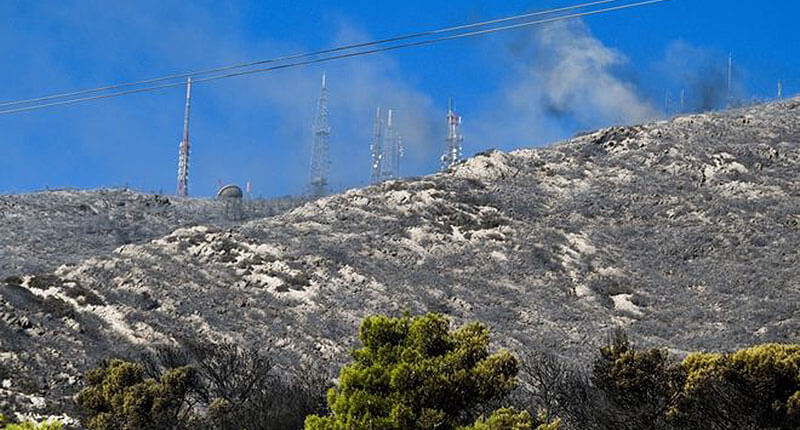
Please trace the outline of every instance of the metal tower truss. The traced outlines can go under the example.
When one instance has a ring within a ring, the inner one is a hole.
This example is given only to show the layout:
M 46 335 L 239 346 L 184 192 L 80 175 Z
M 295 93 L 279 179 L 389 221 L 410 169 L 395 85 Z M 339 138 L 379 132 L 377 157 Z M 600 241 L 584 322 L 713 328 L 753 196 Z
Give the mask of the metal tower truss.
M 370 144 L 371 160 L 371 183 L 379 183 L 381 180 L 382 162 L 383 154 L 383 127 L 384 129 L 383 121 L 381 117 L 381 110 L 378 106 L 374 124 L 372 140 Z
M 329 156 L 329 147 L 330 129 L 328 119 L 328 93 L 327 88 L 326 75 L 323 73 L 320 97 L 318 103 L 316 120 L 313 126 L 313 138 L 309 174 L 309 193 L 313 196 L 318 197 L 326 194 L 328 186 L 328 177 L 330 165 Z
M 177 194 L 180 196 L 188 196 L 188 190 L 189 157 L 190 151 L 189 128 L 191 101 L 191 94 L 192 80 L 190 76 L 187 80 L 186 100 L 183 129 L 183 136 L 179 146 L 179 153 Z
M 393 112 L 390 108 L 388 111 L 385 134 L 383 141 L 383 149 L 380 163 L 381 167 L 381 172 L 380 176 L 381 180 L 399 179 L 399 173 L 400 159 L 404 156 L 404 151 L 401 137 L 396 130 L 393 121 Z
M 459 127 L 462 121 L 461 117 L 455 113 L 452 98 L 449 104 L 449 108 L 447 116 L 448 124 L 448 135 L 446 139 L 446 145 L 440 160 L 441 162 L 441 170 L 443 171 L 448 169 L 461 160 L 462 154 L 462 148 L 463 136 L 459 134 Z

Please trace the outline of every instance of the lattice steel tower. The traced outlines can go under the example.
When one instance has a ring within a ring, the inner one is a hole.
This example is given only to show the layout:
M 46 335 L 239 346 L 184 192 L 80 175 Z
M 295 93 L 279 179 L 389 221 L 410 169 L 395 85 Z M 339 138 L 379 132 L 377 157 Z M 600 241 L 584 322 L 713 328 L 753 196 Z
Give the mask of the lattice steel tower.
M 402 138 L 397 132 L 393 123 L 393 111 L 389 108 L 386 125 L 383 149 L 380 163 L 381 165 L 381 180 L 395 179 L 399 178 L 399 170 L 400 160 L 404 154 L 402 142 Z
M 328 96 L 326 79 L 326 75 L 323 73 L 320 97 L 318 103 L 316 120 L 313 126 L 313 141 L 311 151 L 311 156 L 309 174 L 309 193 L 313 196 L 322 196 L 326 194 L 328 185 L 328 177 L 330 164 L 329 157 L 329 147 L 330 129 L 328 119 Z
M 191 91 L 192 81 L 190 76 L 187 80 L 186 98 L 182 140 L 179 145 L 179 153 L 177 193 L 180 196 L 188 196 L 188 191 L 189 156 L 190 151 L 189 130 L 189 125 L 191 102 Z
M 379 183 L 381 180 L 382 162 L 383 154 L 383 121 L 381 117 L 381 110 L 378 106 L 376 114 L 373 131 L 373 136 L 370 144 L 371 160 L 371 183 Z
M 441 170 L 446 170 L 451 167 L 459 161 L 460 161 L 462 154 L 462 148 L 463 136 L 459 134 L 459 127 L 463 119 L 455 113 L 452 98 L 449 104 L 449 108 L 447 116 L 448 124 L 448 135 L 446 139 L 446 146 L 440 160 L 441 162 Z

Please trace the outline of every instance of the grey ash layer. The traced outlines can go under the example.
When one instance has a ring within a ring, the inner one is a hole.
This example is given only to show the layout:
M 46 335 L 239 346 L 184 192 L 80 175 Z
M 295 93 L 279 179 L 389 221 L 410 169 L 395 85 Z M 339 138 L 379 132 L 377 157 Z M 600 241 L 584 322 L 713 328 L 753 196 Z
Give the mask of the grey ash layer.
M 120 245 L 145 242 L 165 235 L 180 227 L 207 224 L 229 227 L 237 224 L 225 217 L 224 203 L 212 200 L 192 199 L 143 194 L 127 190 L 110 189 L 93 191 L 61 190 L 28 194 L 0 196 L 0 278 L 52 271 L 62 264 L 76 264 L 91 257 L 109 254 Z M 252 200 L 244 203 L 243 214 L 247 219 L 261 218 L 288 211 L 304 203 L 299 199 L 283 198 L 272 200 Z
M 72 391 L 83 370 L 108 354 L 126 355 L 155 343 L 170 343 L 186 337 L 232 340 L 282 349 L 287 359 L 326 360 L 333 369 L 346 360 L 359 320 L 367 314 L 435 311 L 449 314 L 458 322 L 481 319 L 492 327 L 497 345 L 514 349 L 547 348 L 576 357 L 589 355 L 611 327 L 623 327 L 643 346 L 665 346 L 677 351 L 729 349 L 758 342 L 800 342 L 800 99 L 723 113 L 694 115 L 641 126 L 605 129 L 547 148 L 480 154 L 443 174 L 386 183 L 314 201 L 290 211 L 235 226 L 182 228 L 144 243 L 126 244 L 107 254 L 108 240 L 86 239 L 83 232 L 55 228 L 81 244 L 80 263 L 62 249 L 42 252 L 36 247 L 50 239 L 32 237 L 2 246 L 3 259 L 12 258 L 12 268 L 23 267 L 30 256 L 42 256 L 43 264 L 68 262 L 47 276 L 23 276 L 0 288 L 0 357 L 8 372 L 0 396 L 31 405 L 39 399 L 19 393 L 33 394 L 55 402 Z M 122 230 L 148 229 L 141 240 L 180 222 L 142 223 L 150 214 L 129 209 Z M 57 224 L 78 222 L 55 202 L 43 212 Z M 56 193 L 18 197 L 60 200 Z M 132 201 L 146 201 L 150 196 L 129 195 Z

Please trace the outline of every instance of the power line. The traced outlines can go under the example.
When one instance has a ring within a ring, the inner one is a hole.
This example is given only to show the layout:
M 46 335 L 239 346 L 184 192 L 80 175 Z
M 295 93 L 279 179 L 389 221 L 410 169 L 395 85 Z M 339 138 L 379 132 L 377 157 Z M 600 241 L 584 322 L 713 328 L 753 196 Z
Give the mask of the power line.
M 508 30 L 594 15 L 669 1 L 672 0 L 649 0 L 630 4 L 546 19 L 464 33 L 416 42 L 397 45 L 322 58 L 286 64 L 264 68 L 208 77 L 195 80 L 196 83 L 205 82 L 278 70 L 348 58 L 412 47 L 428 45 L 445 41 L 488 34 Z M 101 95 L 68 100 L 8 110 L 0 110 L 0 114 L 8 114 L 41 109 L 49 107 L 72 104 L 164 89 L 183 86 L 183 82 L 179 82 L 124 91 Z M 343 47 L 325 51 L 331 52 L 344 49 Z M 315 54 L 297 55 L 297 57 L 310 56 Z M 378 42 L 370 42 L 369 45 L 373 45 Z M 276 60 L 266 60 L 262 63 L 269 61 L 280 61 Z M 538 15 L 545 12 L 537 12 Z
M 197 82 L 204 82 L 278 70 L 348 58 L 407 48 L 428 45 L 456 39 L 479 36 L 514 29 L 572 19 L 653 4 L 665 2 L 672 0 L 648 0 L 626 5 L 579 13 L 552 18 L 532 21 L 511 25 L 441 37 L 417 42 L 413 42 L 334 56 L 257 69 L 198 79 Z
M 446 36 L 414 42 L 412 42 L 326 57 L 256 69 L 213 76 L 192 80 L 196 83 L 206 82 L 259 73 L 264 73 L 279 70 L 349 58 L 413 47 L 429 45 L 446 41 L 470 37 L 475 37 L 515 29 L 606 13 L 665 2 L 673 0 L 648 0 L 619 6 L 604 8 L 587 12 L 576 13 L 547 19 L 537 20 Z M 179 82 L 124 91 L 88 97 L 66 100 L 14 109 L 0 110 L 0 114 L 8 114 L 41 109 L 49 107 L 74 104 L 93 100 L 97 100 L 181 86 L 185 84 Z
M 539 16 L 623 1 L 625 0 L 602 0 L 565 7 L 544 10 L 480 22 L 396 36 L 375 41 L 358 43 L 329 49 L 320 50 L 308 53 L 301 53 L 274 58 L 208 69 L 169 75 L 132 82 L 127 82 L 89 89 L 50 95 L 34 98 L 0 102 L 0 107 L 11 106 L 78 96 L 106 91 L 143 85 L 178 79 L 182 81 L 189 77 L 194 77 L 254 66 L 293 60 L 361 48 L 446 33 Z

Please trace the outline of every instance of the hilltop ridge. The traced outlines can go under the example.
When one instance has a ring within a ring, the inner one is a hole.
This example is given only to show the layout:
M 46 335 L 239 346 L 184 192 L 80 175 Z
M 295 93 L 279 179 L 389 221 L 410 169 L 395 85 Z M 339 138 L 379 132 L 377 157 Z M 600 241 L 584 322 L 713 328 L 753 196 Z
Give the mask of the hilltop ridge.
M 590 354 L 611 328 L 623 326 L 640 345 L 668 347 L 676 351 L 719 350 L 768 341 L 795 342 L 800 341 L 800 226 L 800 100 L 795 99 L 726 112 L 690 115 L 650 124 L 602 129 L 550 147 L 478 154 L 444 173 L 413 179 L 388 182 L 316 200 L 286 212 L 235 226 L 188 226 L 143 243 L 124 244 L 108 254 L 99 253 L 79 263 L 63 265 L 49 275 L 27 275 L 8 280 L 0 290 L 0 329 L 4 361 L 10 369 L 0 397 L 24 403 L 35 397 L 55 401 L 71 392 L 84 370 L 108 354 L 124 355 L 156 343 L 174 343 L 188 337 L 231 340 L 253 345 L 268 345 L 282 352 L 287 363 L 304 359 L 323 360 L 334 368 L 346 359 L 358 321 L 368 313 L 443 312 L 458 322 L 477 319 L 491 325 L 498 345 L 513 349 L 542 348 L 577 357 Z
M 270 216 L 287 211 L 302 204 L 307 199 L 293 198 L 247 200 L 244 205 L 244 220 L 232 220 L 226 217 L 223 203 L 210 199 L 188 198 L 143 193 L 126 189 L 73 190 L 57 190 L 15 195 L 0 195 L 0 264 L 0 278 L 52 271 L 62 264 L 75 264 L 94 256 L 106 255 L 123 244 L 142 243 L 163 236 L 180 227 L 202 224 L 218 225 L 228 227 L 240 224 L 245 220 Z

